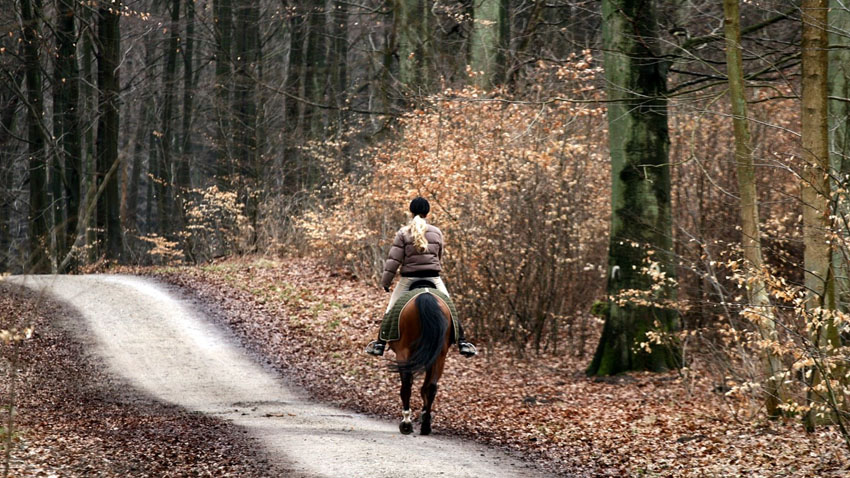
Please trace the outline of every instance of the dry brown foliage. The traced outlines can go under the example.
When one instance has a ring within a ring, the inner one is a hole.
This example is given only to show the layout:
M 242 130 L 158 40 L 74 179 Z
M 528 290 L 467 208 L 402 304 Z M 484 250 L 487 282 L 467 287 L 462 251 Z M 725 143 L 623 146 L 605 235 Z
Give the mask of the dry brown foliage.
M 582 351 L 590 302 L 598 296 L 604 282 L 606 218 L 609 207 L 604 111 L 596 105 L 570 102 L 532 103 L 513 100 L 510 96 L 466 88 L 430 98 L 427 105 L 402 118 L 395 126 L 395 138 L 360 154 L 366 175 L 345 174 L 340 166 L 327 159 L 326 170 L 334 179 L 323 192 L 328 198 L 324 205 L 302 217 L 298 223 L 316 249 L 349 266 L 361 277 L 373 278 L 379 271 L 395 231 L 407 222 L 405 212 L 410 199 L 421 194 L 432 202 L 431 222 L 443 230 L 447 243 L 444 263 L 450 291 L 479 334 L 523 348 L 530 343 L 537 349 L 556 348 L 563 328 L 579 343 L 572 350 Z M 560 79 L 566 97 L 598 99 L 601 93 L 594 88 L 597 73 L 588 52 L 559 68 L 540 69 Z
M 710 477 L 840 477 L 850 472 L 850 459 L 836 430 L 824 429 L 807 435 L 798 421 L 743 420 L 735 411 L 748 407 L 745 399 L 725 395 L 722 380 L 704 360 L 706 353 L 695 354 L 690 369 L 683 373 L 625 375 L 601 381 L 589 380 L 582 371 L 587 361 L 559 353 L 520 358 L 508 346 L 485 345 L 483 356 L 467 361 L 451 350 L 436 402 L 435 432 L 442 434 L 457 434 L 516 451 L 556 474 L 583 477 L 616 476 Z M 397 377 L 386 370 L 386 361 L 364 355 L 363 346 L 375 336 L 387 295 L 376 288 L 369 289 L 344 271 L 313 260 L 260 260 L 221 262 L 201 268 L 184 268 L 155 271 L 156 275 L 191 292 L 209 305 L 211 313 L 233 329 L 246 344 L 316 397 L 350 409 L 372 413 L 395 420 L 401 416 Z

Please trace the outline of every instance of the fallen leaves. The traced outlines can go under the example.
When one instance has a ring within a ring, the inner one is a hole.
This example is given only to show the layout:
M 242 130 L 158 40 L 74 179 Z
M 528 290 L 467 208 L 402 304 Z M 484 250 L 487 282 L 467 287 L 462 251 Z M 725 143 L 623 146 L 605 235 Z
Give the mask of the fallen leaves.
M 554 473 L 573 476 L 768 477 L 846 476 L 850 471 L 850 460 L 837 432 L 825 428 L 807 436 L 798 422 L 778 423 L 738 422 L 726 409 L 725 395 L 712 392 L 718 381 L 705 370 L 691 378 L 674 374 L 634 374 L 596 382 L 583 376 L 588 358 L 543 354 L 520 359 L 507 348 L 491 344 L 483 347 L 481 358 L 464 360 L 452 348 L 436 401 L 435 432 L 463 436 L 517 452 Z M 369 357 L 361 351 L 376 334 L 388 295 L 313 259 L 227 261 L 200 268 L 146 270 L 200 298 L 213 316 L 230 326 L 245 344 L 318 399 L 357 411 L 399 420 L 398 378 L 386 370 L 386 361 Z M 422 404 L 414 392 L 413 408 Z M 700 369 L 698 356 L 691 368 Z

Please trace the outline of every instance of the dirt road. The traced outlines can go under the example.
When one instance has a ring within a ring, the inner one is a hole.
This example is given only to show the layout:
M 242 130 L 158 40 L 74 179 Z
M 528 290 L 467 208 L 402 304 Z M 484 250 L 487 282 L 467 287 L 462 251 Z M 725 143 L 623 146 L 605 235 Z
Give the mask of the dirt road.
M 77 309 L 86 322 L 69 324 L 85 343 L 90 343 L 95 353 L 103 358 L 114 373 L 155 398 L 196 411 L 224 417 L 244 427 L 266 447 L 269 454 L 298 477 L 367 477 L 371 478 L 411 476 L 480 477 L 543 477 L 523 463 L 491 449 L 476 444 L 438 436 L 400 435 L 396 423 L 385 422 L 312 402 L 271 371 L 260 365 L 241 349 L 229 333 L 215 326 L 187 302 L 154 280 L 129 276 L 94 275 L 90 276 L 38 276 L 14 277 L 9 280 L 47 294 Z

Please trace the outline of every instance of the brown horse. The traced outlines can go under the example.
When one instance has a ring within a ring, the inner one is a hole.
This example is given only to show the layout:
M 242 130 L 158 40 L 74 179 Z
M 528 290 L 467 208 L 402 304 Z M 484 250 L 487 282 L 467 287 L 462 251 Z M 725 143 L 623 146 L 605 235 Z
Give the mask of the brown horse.
M 447 352 L 450 346 L 451 314 L 447 305 L 437 296 L 427 292 L 419 295 L 405 306 L 400 315 L 399 324 L 400 340 L 390 342 L 389 347 L 396 353 L 396 360 L 389 368 L 400 373 L 402 385 L 400 394 L 403 405 L 403 419 L 399 426 L 401 433 L 410 434 L 413 430 L 410 407 L 411 390 L 414 376 L 421 372 L 425 372 L 424 382 L 420 390 L 423 401 L 423 407 L 421 418 L 420 435 L 427 435 L 431 433 L 431 411 L 438 388 L 437 383 L 443 373 Z

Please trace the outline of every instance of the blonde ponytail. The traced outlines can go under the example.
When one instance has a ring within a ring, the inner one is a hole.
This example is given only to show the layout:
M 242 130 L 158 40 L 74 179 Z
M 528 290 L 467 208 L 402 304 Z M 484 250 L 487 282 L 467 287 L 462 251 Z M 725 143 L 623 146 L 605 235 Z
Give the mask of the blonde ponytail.
M 424 218 L 420 217 L 419 215 L 415 215 L 407 227 L 410 234 L 412 236 L 413 242 L 417 249 L 421 252 L 427 251 L 429 242 L 425 236 L 428 226 Z

